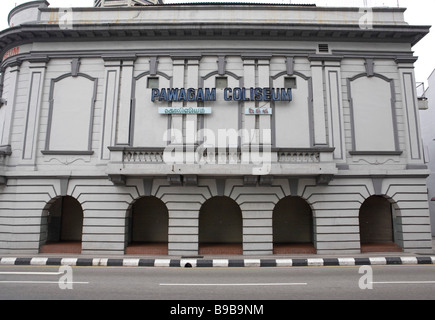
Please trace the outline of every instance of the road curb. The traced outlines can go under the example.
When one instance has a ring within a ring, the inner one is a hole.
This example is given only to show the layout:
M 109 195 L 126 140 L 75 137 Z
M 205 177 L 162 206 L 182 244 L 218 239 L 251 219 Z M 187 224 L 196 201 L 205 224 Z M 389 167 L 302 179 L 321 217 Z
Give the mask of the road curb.
M 136 258 L 70 258 L 38 257 L 29 258 L 25 257 L 6 257 L 0 258 L 0 265 L 44 266 L 59 266 L 63 265 L 76 266 L 93 266 L 116 267 L 181 267 L 185 268 L 218 267 L 299 267 L 322 266 L 345 266 L 368 265 L 400 265 L 435 264 L 435 256 L 408 256 L 404 257 L 370 257 L 348 258 L 312 258 L 272 259 L 268 258 L 250 259 L 196 259 L 192 258 L 170 259 L 166 258 L 158 259 Z

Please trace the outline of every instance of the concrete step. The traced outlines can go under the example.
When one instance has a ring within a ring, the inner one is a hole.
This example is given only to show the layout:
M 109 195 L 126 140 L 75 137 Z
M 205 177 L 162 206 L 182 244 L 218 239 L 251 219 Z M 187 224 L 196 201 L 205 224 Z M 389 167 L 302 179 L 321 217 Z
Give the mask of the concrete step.
M 302 243 L 298 244 L 274 244 L 273 253 L 276 254 L 316 254 L 316 250 L 313 244 L 311 243 Z
M 199 254 L 202 255 L 211 255 L 215 254 L 219 255 L 223 254 L 236 255 L 242 255 L 243 253 L 243 248 L 242 244 L 218 244 L 208 243 L 206 244 L 200 244 L 199 249 Z
M 365 253 L 384 252 L 402 252 L 402 248 L 400 248 L 397 244 L 392 242 L 387 242 L 389 243 L 373 243 L 361 244 L 361 253 Z
M 82 250 L 82 245 L 80 241 L 73 241 L 69 242 L 65 241 L 66 242 L 59 242 L 47 243 L 40 248 L 40 253 L 45 254 L 57 253 L 66 254 L 80 254 Z
M 125 251 L 125 254 L 130 255 L 168 255 L 168 244 L 166 243 L 130 243 L 127 247 Z

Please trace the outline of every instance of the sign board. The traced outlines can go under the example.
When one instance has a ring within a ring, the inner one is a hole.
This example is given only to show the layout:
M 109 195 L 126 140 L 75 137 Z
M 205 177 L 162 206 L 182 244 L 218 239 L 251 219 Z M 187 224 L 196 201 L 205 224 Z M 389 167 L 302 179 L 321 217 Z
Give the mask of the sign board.
M 8 58 L 19 54 L 20 50 L 20 47 L 17 47 L 13 48 L 7 51 L 4 55 L 2 61 L 6 60 Z
M 159 114 L 211 114 L 211 108 L 209 107 L 197 107 L 199 108 L 193 107 L 184 108 L 182 107 L 179 108 L 175 107 L 159 107 Z
M 235 88 L 227 88 L 223 89 L 224 97 L 224 101 L 285 101 L 289 102 L 292 101 L 292 89 L 288 88 L 243 88 L 237 87 Z M 153 88 L 151 92 L 151 101 L 153 102 L 157 101 L 162 102 L 162 101 L 169 102 L 184 102 L 188 101 L 193 102 L 216 101 L 216 88 L 200 88 L 196 89 L 192 88 L 184 89 L 186 88 L 161 88 L 163 89 Z
M 272 108 L 246 108 L 245 111 L 245 115 L 272 115 Z

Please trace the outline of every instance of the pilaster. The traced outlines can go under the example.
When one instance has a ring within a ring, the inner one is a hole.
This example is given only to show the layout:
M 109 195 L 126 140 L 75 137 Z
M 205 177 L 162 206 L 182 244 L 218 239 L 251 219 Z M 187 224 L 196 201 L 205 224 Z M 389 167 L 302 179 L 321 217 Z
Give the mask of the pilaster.
M 415 58 L 406 58 L 396 60 L 398 67 L 400 82 L 400 87 L 402 94 L 402 99 L 403 113 L 407 121 L 405 121 L 406 134 L 406 140 L 408 166 L 418 165 L 422 165 L 424 164 L 423 160 L 419 118 L 418 113 L 418 104 L 415 81 L 414 66 Z
M 26 114 L 24 131 L 23 135 L 22 162 L 23 165 L 27 165 L 34 166 L 36 162 L 36 152 L 39 133 L 40 113 L 42 101 L 44 80 L 45 78 L 46 67 L 49 60 L 47 56 L 36 56 L 29 58 L 29 76 L 28 93 L 26 101 Z
M 6 96 L 0 97 L 4 99 L 4 105 L 0 108 L 4 108 L 4 122 L 2 128 L 2 132 L 0 132 L 0 146 L 9 146 L 11 143 L 10 138 L 12 126 L 13 119 L 12 118 L 14 112 L 16 100 L 18 80 L 21 62 L 16 61 L 16 62 L 8 66 L 5 71 L 9 73 L 9 90 Z

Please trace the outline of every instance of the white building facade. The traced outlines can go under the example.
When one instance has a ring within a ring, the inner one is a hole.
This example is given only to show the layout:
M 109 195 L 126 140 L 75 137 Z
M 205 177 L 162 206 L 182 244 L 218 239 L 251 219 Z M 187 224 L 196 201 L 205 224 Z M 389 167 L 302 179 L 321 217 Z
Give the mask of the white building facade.
M 62 244 L 76 243 L 81 254 L 166 254 L 173 255 L 226 254 L 263 255 L 301 253 L 356 253 L 374 250 L 397 250 L 407 252 L 426 252 L 432 250 L 426 179 L 429 172 L 424 162 L 414 78 L 412 46 L 429 32 L 429 26 L 409 26 L 404 20 L 404 8 L 330 8 L 289 5 L 205 4 L 166 5 L 161 3 L 138 6 L 61 9 L 50 7 L 47 1 L 33 1 L 14 8 L 9 16 L 10 28 L 0 33 L 2 81 L 0 119 L 0 253 L 42 253 L 51 244 L 61 244 L 57 249 L 67 253 Z
M 431 217 L 432 235 L 435 235 L 435 159 L 435 133 L 433 127 L 435 116 L 435 71 L 432 71 L 427 80 L 428 87 L 422 95 L 428 104 L 427 109 L 420 110 L 421 131 L 425 150 L 426 162 L 430 171 L 430 174 L 427 180 L 429 204 L 429 208 Z

